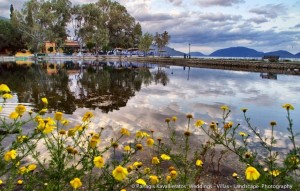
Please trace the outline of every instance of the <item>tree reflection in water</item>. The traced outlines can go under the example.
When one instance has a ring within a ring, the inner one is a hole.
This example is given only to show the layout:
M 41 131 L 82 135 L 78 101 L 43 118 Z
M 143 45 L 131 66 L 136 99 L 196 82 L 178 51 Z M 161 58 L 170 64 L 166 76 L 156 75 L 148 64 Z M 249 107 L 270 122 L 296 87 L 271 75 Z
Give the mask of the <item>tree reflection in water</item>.
M 15 63 L 1 63 L 0 68 L 0 82 L 8 84 L 11 89 L 17 96 L 19 103 L 33 103 L 36 111 L 42 108 L 40 101 L 41 97 L 47 97 L 49 101 L 48 110 L 62 111 L 67 114 L 71 114 L 79 107 L 93 109 L 98 108 L 106 113 L 110 111 L 117 110 L 121 107 L 125 106 L 130 98 L 134 96 L 136 91 L 141 91 L 142 85 L 149 86 L 154 80 L 155 84 L 161 83 L 165 85 L 170 81 L 164 70 L 160 68 L 152 74 L 150 70 L 155 65 L 147 64 L 119 63 L 101 62 L 81 63 L 77 62 L 68 61 L 61 64 L 51 63 L 41 63 L 35 64 L 29 63 L 20 65 Z M 70 88 L 70 85 L 75 83 L 78 88 L 74 90 Z M 70 79 L 70 75 L 76 75 L 76 78 Z

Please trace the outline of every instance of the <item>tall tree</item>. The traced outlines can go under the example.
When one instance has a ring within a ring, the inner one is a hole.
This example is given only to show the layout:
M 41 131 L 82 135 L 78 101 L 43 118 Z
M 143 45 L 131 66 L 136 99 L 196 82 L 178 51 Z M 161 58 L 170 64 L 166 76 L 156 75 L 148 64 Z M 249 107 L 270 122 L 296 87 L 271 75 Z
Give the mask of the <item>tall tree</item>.
M 0 52 L 5 52 L 7 51 L 13 54 L 19 50 L 25 48 L 25 44 L 23 40 L 22 39 L 22 35 L 17 29 L 13 27 L 12 22 L 11 20 L 4 20 L 0 19 Z
M 154 38 L 155 43 L 158 47 L 158 49 L 160 52 L 164 50 L 162 49 L 168 44 L 171 37 L 170 36 L 167 31 L 165 31 L 161 34 L 157 33 L 156 34 Z
M 127 48 L 133 47 L 137 47 L 140 37 L 142 34 L 141 25 L 135 22 L 135 20 L 127 11 L 125 7 L 121 5 L 117 2 L 113 2 L 110 0 L 100 0 L 97 2 L 73 7 L 73 23 L 75 34 L 77 39 L 83 43 L 87 44 L 87 42 L 90 46 L 94 45 L 96 52 L 107 45 L 112 48 L 118 47 Z
M 23 33 L 27 43 L 28 47 L 33 50 L 35 54 L 43 48 L 44 43 L 46 40 L 58 43 L 58 47 L 63 43 L 67 36 L 66 27 L 69 21 L 70 17 L 69 9 L 71 8 L 71 4 L 69 0 L 56 0 L 46 1 L 28 0 L 21 11 L 14 14 L 15 19 L 15 26 Z
M 14 9 L 13 4 L 11 4 L 10 9 L 10 17 L 12 20 Z
M 145 53 L 149 51 L 154 38 L 153 35 L 149 34 L 150 33 L 146 33 L 140 38 L 139 47 L 138 45 L 139 50 L 144 52 Z

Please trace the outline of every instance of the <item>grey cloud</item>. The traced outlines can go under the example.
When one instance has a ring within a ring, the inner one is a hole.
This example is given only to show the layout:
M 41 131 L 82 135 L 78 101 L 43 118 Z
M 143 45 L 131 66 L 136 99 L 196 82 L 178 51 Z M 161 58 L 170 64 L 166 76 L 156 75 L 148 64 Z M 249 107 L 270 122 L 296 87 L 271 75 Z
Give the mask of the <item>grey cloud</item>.
M 182 4 L 182 0 L 168 0 L 168 1 L 176 6 L 178 6 Z
M 255 18 L 251 18 L 246 21 L 254 23 L 259 24 L 263 23 L 268 22 L 268 19 L 267 19 L 263 17 L 253 17 Z
M 260 7 L 251 9 L 250 12 L 256 14 L 265 16 L 267 18 L 276 18 L 280 15 L 285 15 L 287 11 L 286 10 L 286 6 L 283 4 L 271 5 L 273 4 L 267 4 L 267 5 Z
M 154 14 L 145 13 L 143 14 L 139 14 L 135 16 L 135 19 L 141 22 L 148 21 L 162 21 L 174 19 L 173 17 L 169 15 L 164 13 Z
M 210 21 L 217 22 L 222 22 L 231 20 L 233 21 L 237 21 L 241 19 L 242 17 L 238 15 L 231 15 L 219 13 L 208 13 L 200 15 L 199 14 L 199 19 Z
M 205 0 L 195 0 L 195 3 L 201 6 L 206 6 L 204 7 L 213 6 L 232 6 L 234 4 L 243 3 L 246 1 L 242 0 L 209 0 L 211 1 Z
M 294 28 L 300 28 L 300 23 L 296 25 L 295 24 Z

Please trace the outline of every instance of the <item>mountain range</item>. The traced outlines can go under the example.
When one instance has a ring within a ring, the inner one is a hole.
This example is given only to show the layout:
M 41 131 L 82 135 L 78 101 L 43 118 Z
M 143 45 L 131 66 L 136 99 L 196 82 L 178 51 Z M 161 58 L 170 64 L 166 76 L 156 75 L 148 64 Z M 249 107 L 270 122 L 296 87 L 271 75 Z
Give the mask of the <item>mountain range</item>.
M 228 48 L 222 49 L 217 50 L 212 53 L 208 55 L 204 55 L 203 53 L 199 52 L 190 52 L 191 57 L 196 56 L 201 56 L 220 57 L 262 57 L 265 55 L 275 56 L 279 56 L 281 58 L 300 58 L 300 52 L 296 54 L 293 54 L 287 51 L 283 50 L 274 51 L 270 52 L 261 52 L 245 47 L 232 47 Z M 165 50 L 169 56 L 184 56 L 184 54 L 188 55 L 188 53 L 184 53 L 179 51 L 177 51 L 169 47 L 165 47 L 164 51 Z

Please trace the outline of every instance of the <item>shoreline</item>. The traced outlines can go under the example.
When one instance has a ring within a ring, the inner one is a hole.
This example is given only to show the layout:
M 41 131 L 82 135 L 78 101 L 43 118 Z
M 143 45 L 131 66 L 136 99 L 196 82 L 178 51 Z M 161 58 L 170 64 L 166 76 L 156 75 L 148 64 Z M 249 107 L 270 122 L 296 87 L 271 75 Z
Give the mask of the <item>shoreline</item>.
M 66 60 L 81 61 L 89 61 L 94 60 L 107 62 L 105 61 L 128 62 L 135 62 L 148 63 L 150 62 L 154 64 L 169 65 L 182 66 L 202 68 L 217 69 L 239 71 L 251 72 L 266 73 L 278 74 L 293 75 L 300 75 L 300 61 L 290 61 L 286 60 L 274 62 L 270 62 L 262 60 L 250 60 L 235 58 L 237 59 L 225 59 L 193 58 L 189 59 L 170 57 L 172 58 L 156 57 L 141 57 L 133 56 L 131 57 L 119 56 L 103 55 L 98 57 L 94 56 L 87 56 L 79 57 L 69 56 L 47 57 L 43 57 L 40 61 L 62 61 Z M 32 59 L 24 57 L 1 57 L 0 62 L 7 62 L 22 61 L 35 62 Z

